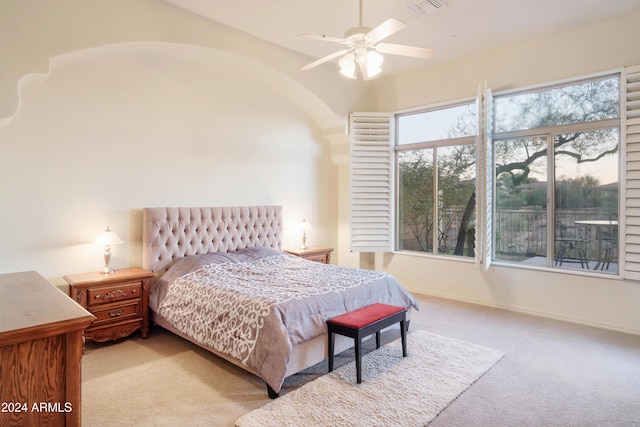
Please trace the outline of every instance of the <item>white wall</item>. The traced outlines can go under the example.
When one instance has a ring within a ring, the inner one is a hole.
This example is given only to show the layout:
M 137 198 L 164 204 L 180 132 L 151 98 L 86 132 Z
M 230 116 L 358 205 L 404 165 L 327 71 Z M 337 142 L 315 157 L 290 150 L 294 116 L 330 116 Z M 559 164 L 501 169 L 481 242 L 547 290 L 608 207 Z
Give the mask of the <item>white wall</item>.
M 629 40 L 640 40 L 640 12 L 609 21 L 484 53 L 456 62 L 381 79 L 376 82 L 377 104 L 371 108 L 381 111 L 399 111 L 421 106 L 474 97 L 478 83 L 486 80 L 494 92 L 511 88 L 522 87 L 575 77 L 640 63 L 640 50 L 637 43 Z M 493 266 L 486 273 L 476 269 L 473 263 L 396 253 L 392 254 L 377 254 L 373 261 L 366 257 L 344 254 L 342 260 L 353 265 L 366 265 L 370 263 L 396 276 L 408 289 L 418 292 L 531 313 L 640 334 L 640 283 L 618 280 L 605 276 L 591 277 L 509 267 Z M 347 232 L 346 221 L 341 221 L 342 232 Z M 348 176 L 341 175 L 341 179 L 348 180 Z M 348 185 L 341 180 L 341 186 Z
M 141 265 L 141 208 L 148 206 L 219 206 L 273 204 L 284 206 L 284 245 L 300 244 L 297 225 L 304 216 L 314 226 L 308 233 L 308 243 L 332 245 L 337 244 L 337 168 L 332 160 L 332 144 L 343 139 L 346 114 L 357 90 L 354 86 L 341 88 L 345 81 L 329 70 L 306 75 L 297 69 L 310 60 L 157 1 L 67 0 L 49 2 L 31 1 L 0 3 L 0 26 L 6 36 L 0 39 L 3 68 L 0 85 L 0 273 L 35 269 L 53 282 L 64 287 L 62 275 L 102 269 L 102 248 L 90 242 L 108 225 L 126 241 L 112 250 L 114 268 Z
M 140 209 L 146 206 L 222 206 L 276 204 L 285 206 L 285 244 L 294 245 L 298 237 L 293 226 L 305 216 L 316 226 L 312 232 L 328 235 L 334 213 L 328 202 L 333 172 L 328 145 L 320 139 L 318 126 L 302 111 L 281 95 L 242 75 L 232 68 L 152 56 L 135 56 L 78 63 L 57 69 L 42 86 L 24 91 L 20 113 L 6 126 L 0 129 L 0 179 L 3 196 L 0 202 L 3 219 L 0 225 L 0 272 L 35 269 L 47 277 L 99 269 L 102 249 L 88 244 L 107 224 L 128 243 L 113 249 L 115 267 L 140 265 Z

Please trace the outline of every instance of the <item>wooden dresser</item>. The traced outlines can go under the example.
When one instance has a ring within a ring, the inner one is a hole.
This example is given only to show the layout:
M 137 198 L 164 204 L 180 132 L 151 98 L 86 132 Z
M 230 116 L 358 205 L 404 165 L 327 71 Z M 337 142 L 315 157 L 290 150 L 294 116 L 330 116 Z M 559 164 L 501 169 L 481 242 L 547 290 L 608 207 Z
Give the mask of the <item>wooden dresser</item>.
M 0 426 L 81 426 L 81 380 L 82 330 L 92 322 L 94 317 L 35 271 L 0 274 L 0 387 Z

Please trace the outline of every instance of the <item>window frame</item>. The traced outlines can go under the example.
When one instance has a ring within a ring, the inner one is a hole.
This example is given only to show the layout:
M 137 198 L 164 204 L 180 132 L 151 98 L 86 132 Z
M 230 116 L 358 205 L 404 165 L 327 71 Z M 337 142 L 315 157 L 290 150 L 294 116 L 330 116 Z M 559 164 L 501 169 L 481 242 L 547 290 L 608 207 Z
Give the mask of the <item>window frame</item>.
M 570 86 L 576 86 L 591 81 L 603 80 L 615 77 L 619 79 L 618 117 L 591 121 L 534 128 L 499 132 L 493 132 L 493 148 L 492 157 L 495 162 L 495 142 L 503 140 L 532 137 L 545 137 L 547 141 L 547 199 L 546 212 L 547 224 L 553 224 L 555 220 L 556 209 L 555 188 L 555 152 L 553 148 L 555 136 L 569 133 L 594 131 L 614 128 L 618 130 L 618 205 L 619 225 L 617 230 L 619 247 L 624 247 L 622 216 L 624 211 L 626 196 L 623 189 L 624 173 L 622 165 L 624 161 L 624 138 L 623 121 L 624 102 L 623 75 L 618 71 L 565 80 L 554 83 L 550 83 L 494 93 L 494 98 L 499 98 L 548 90 Z M 547 232 L 547 260 L 545 266 L 535 266 L 522 263 L 496 259 L 495 231 L 488 237 L 492 242 L 491 262 L 497 265 L 530 269 L 541 269 L 555 272 L 614 278 L 622 276 L 624 261 L 624 250 L 618 250 L 618 269 L 616 273 L 606 273 L 593 270 L 571 269 L 556 267 L 553 262 L 553 256 L 549 256 L 554 240 L 555 229 L 551 228 L 551 232 Z M 491 190 L 493 195 L 493 202 L 492 206 L 494 221 L 496 209 L 495 167 L 493 173 L 494 184 Z
M 475 98 L 471 99 L 467 98 L 462 100 L 425 107 L 418 109 L 394 113 L 395 132 L 393 136 L 394 166 L 395 170 L 394 203 L 395 220 L 393 226 L 395 233 L 395 238 L 393 242 L 393 252 L 405 254 L 413 254 L 424 256 L 451 259 L 469 262 L 474 262 L 477 252 L 474 257 L 442 254 L 437 252 L 438 234 L 433 232 L 432 241 L 432 252 L 400 249 L 400 240 L 402 237 L 400 231 L 400 178 L 399 156 L 401 152 L 415 151 L 425 149 L 436 149 L 433 154 L 434 174 L 433 180 L 435 184 L 433 190 L 433 199 L 437 200 L 438 189 L 437 148 L 467 145 L 477 145 L 478 134 L 467 136 L 399 144 L 400 117 L 449 109 L 476 104 Z M 436 203 L 433 212 L 433 220 L 435 225 L 439 212 L 439 207 Z M 479 234 L 476 227 L 475 240 Z M 477 176 L 475 176 L 476 188 L 477 192 Z
M 584 272 L 555 267 L 551 261 L 542 267 L 501 260 L 496 260 L 495 231 L 494 223 L 496 206 L 495 185 L 495 141 L 528 136 L 547 136 L 548 147 L 553 147 L 554 137 L 563 133 L 582 132 L 612 128 L 619 130 L 618 183 L 623 181 L 623 171 L 621 165 L 623 158 L 623 134 L 621 117 L 527 129 L 496 132 L 488 137 L 494 141 L 490 145 L 491 159 L 479 159 L 487 155 L 483 153 L 482 130 L 477 128 L 478 135 L 399 144 L 400 117 L 408 115 L 457 107 L 472 104 L 468 99 L 405 111 L 394 113 L 395 130 L 393 143 L 395 176 L 394 221 L 395 238 L 393 244 L 394 252 L 405 254 L 418 254 L 429 257 L 440 257 L 452 260 L 469 261 L 473 258 L 437 253 L 437 232 L 433 235 L 432 250 L 428 252 L 401 249 L 400 238 L 400 206 L 399 153 L 422 149 L 475 144 L 477 156 L 476 161 L 481 168 L 476 174 L 476 219 L 479 224 L 486 217 L 492 224 L 487 227 L 477 226 L 475 239 L 477 243 L 486 239 L 484 245 L 489 252 L 483 253 L 484 248 L 479 247 L 475 254 L 477 264 L 485 263 L 485 269 L 491 264 L 534 269 L 541 268 L 556 272 L 571 273 L 591 273 L 611 277 L 620 276 L 622 269 L 620 264 L 617 273 L 599 273 L 594 271 Z M 608 72 L 586 77 L 582 77 L 500 92 L 496 93 L 490 100 L 491 118 L 494 113 L 494 98 L 524 94 L 583 84 L 587 82 L 616 77 L 620 80 L 619 86 L 622 93 L 622 77 L 620 72 Z M 486 190 L 492 192 L 489 202 L 491 212 L 478 212 L 486 199 L 479 192 L 481 176 L 489 172 L 483 165 L 491 165 L 491 179 L 487 184 Z M 551 172 L 554 166 L 553 161 L 547 163 L 549 180 L 547 186 L 552 188 L 548 193 L 547 217 L 555 214 L 553 187 L 555 186 L 555 178 Z M 618 213 L 622 216 L 624 196 L 621 185 L 619 186 L 618 201 Z M 620 94 L 618 114 L 622 116 L 623 98 Z M 438 217 L 438 211 L 440 207 L 435 205 L 433 214 L 434 222 Z M 618 227 L 618 241 L 622 243 L 622 227 Z M 438 186 L 434 176 L 434 201 L 437 194 Z M 547 234 L 547 241 L 553 241 L 553 231 Z M 477 112 L 480 121 L 483 113 L 481 106 Z M 481 95 L 480 90 L 476 102 L 480 104 Z M 490 127 L 495 128 L 495 123 L 492 119 Z M 490 235 L 481 234 L 486 230 L 490 231 Z M 434 166 L 438 160 L 434 152 Z M 548 155 L 548 159 L 552 159 L 553 155 Z M 438 174 L 434 167 L 434 175 Z M 623 256 L 620 252 L 619 259 Z

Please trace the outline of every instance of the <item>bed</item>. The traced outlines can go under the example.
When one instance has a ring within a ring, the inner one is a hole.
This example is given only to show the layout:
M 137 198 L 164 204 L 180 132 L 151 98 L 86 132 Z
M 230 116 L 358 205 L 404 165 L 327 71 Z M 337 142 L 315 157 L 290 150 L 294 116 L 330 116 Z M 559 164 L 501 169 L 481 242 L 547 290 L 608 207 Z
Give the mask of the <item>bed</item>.
M 382 272 L 329 265 L 302 259 L 281 251 L 282 227 L 282 208 L 278 206 L 244 206 L 246 207 L 143 208 L 143 267 L 154 272 L 150 290 L 149 304 L 154 324 L 164 328 L 208 350 L 264 380 L 270 397 L 277 397 L 285 378 L 327 358 L 326 319 L 377 302 L 418 309 L 416 300 L 391 276 Z M 353 345 L 353 340 L 338 336 L 335 349 L 339 352 Z

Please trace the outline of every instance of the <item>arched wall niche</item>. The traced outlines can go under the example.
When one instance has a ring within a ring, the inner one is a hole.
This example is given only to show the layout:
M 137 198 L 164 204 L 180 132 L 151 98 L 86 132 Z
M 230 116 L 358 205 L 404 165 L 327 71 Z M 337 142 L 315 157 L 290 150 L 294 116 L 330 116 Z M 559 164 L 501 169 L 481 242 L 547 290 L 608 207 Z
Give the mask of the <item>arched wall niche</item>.
M 30 73 L 23 76 L 17 81 L 17 92 L 18 98 L 15 112 L 11 116 L 0 118 L 0 127 L 7 126 L 20 111 L 22 98 L 21 93 L 24 88 L 35 87 L 43 84 L 54 70 L 77 63 L 121 57 L 146 56 L 164 57 L 174 59 L 195 61 L 204 64 L 217 64 L 224 63 L 229 68 L 277 92 L 307 113 L 322 130 L 322 135 L 332 146 L 332 159 L 336 164 L 345 162 L 344 147 L 347 143 L 346 126 L 346 118 L 341 118 L 325 103 L 313 93 L 298 82 L 265 64 L 234 54 L 220 50 L 187 44 L 160 42 L 127 42 L 98 46 L 66 53 L 50 58 L 48 71 L 44 73 Z

